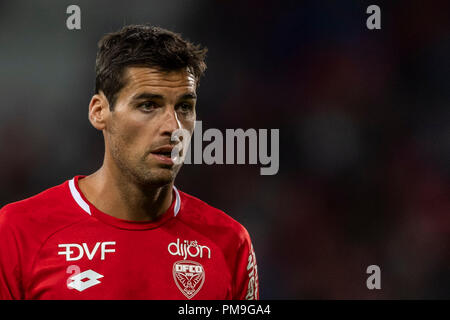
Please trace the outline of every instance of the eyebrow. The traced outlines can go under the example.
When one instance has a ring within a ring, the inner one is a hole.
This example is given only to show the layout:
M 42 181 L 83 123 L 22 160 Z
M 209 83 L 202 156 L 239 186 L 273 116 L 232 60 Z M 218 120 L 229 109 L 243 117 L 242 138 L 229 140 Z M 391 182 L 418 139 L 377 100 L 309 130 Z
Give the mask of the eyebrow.
M 139 94 L 136 94 L 136 95 L 132 97 L 132 100 L 154 99 L 164 99 L 164 96 L 159 94 L 147 93 L 143 93 Z M 198 96 L 194 93 L 187 93 L 183 95 L 182 95 L 179 100 L 194 99 L 198 98 L 196 97 Z
M 189 93 L 185 94 L 183 96 L 182 95 L 180 99 L 197 99 L 197 95 L 194 93 Z

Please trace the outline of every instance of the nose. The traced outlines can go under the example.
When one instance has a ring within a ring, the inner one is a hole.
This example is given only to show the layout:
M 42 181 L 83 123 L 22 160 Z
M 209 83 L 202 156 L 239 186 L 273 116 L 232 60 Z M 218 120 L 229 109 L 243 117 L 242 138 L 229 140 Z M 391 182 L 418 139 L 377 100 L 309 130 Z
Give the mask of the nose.
M 163 136 L 164 135 L 169 135 L 171 136 L 174 131 L 182 128 L 182 126 L 177 116 L 177 114 L 174 108 L 170 107 L 169 106 L 164 114 L 163 118 L 163 122 L 161 128 Z

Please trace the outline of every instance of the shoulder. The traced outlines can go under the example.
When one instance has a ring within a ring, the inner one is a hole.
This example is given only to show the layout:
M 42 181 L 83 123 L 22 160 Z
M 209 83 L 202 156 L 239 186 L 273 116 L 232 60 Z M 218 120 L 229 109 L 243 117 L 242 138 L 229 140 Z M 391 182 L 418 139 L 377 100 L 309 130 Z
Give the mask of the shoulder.
M 67 183 L 66 181 L 65 183 L 52 187 L 35 195 L 25 199 L 7 204 L 2 208 L 0 210 L 0 216 L 9 218 L 10 219 L 20 219 L 22 215 L 32 214 L 42 209 L 54 207 L 58 202 L 62 201 L 62 197 L 64 197 L 64 190 Z
M 37 233 L 42 229 L 50 229 L 62 224 L 72 221 L 75 216 L 67 213 L 71 213 L 71 208 L 75 208 L 73 199 L 71 198 L 67 180 L 64 183 L 50 188 L 40 193 L 26 199 L 8 204 L 0 209 L 0 228 L 8 228 L 32 230 Z
M 250 239 L 248 231 L 242 224 L 223 211 L 210 205 L 206 202 L 184 192 L 180 191 L 181 203 L 181 212 L 180 219 L 194 228 L 196 227 L 204 233 L 210 234 L 214 237 L 226 237 L 239 245 Z

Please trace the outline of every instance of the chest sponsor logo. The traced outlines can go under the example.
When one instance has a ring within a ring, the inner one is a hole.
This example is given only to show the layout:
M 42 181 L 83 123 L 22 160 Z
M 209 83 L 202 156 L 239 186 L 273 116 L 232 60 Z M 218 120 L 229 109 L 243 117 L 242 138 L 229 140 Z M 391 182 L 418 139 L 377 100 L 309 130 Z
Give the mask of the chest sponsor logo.
M 201 289 L 205 280 L 205 272 L 203 267 L 200 263 L 188 260 L 181 260 L 174 263 L 173 268 L 173 277 L 175 282 L 177 286 L 180 290 L 188 299 L 192 299 Z
M 99 252 L 101 260 L 105 260 L 106 253 L 112 253 L 116 251 L 113 247 L 117 243 L 114 241 L 108 241 L 106 242 L 97 242 L 94 246 L 90 248 L 86 243 L 78 244 L 74 243 L 68 244 L 58 244 L 58 248 L 63 248 L 66 250 L 59 251 L 58 255 L 66 255 L 66 261 L 73 261 L 80 260 L 85 254 L 89 260 L 92 260 Z
M 211 258 L 211 251 L 209 247 L 202 245 L 198 244 L 197 240 L 191 241 L 185 240 L 181 242 L 179 237 L 176 242 L 173 242 L 168 245 L 168 250 L 171 255 L 180 256 L 186 260 L 187 257 L 197 257 L 201 258 L 206 257 L 209 259 Z

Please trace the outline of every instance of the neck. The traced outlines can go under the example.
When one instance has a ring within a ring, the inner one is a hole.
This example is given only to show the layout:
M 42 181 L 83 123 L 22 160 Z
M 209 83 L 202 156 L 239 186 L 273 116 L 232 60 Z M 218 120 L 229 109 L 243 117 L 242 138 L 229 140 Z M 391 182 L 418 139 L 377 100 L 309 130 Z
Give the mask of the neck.
M 97 208 L 101 211 L 117 218 L 133 221 L 153 221 L 166 212 L 172 202 L 172 193 L 173 183 L 163 186 L 139 185 L 124 176 L 119 170 L 114 172 L 103 165 L 99 170 L 91 175 L 79 180 L 79 188 L 86 198 Z

